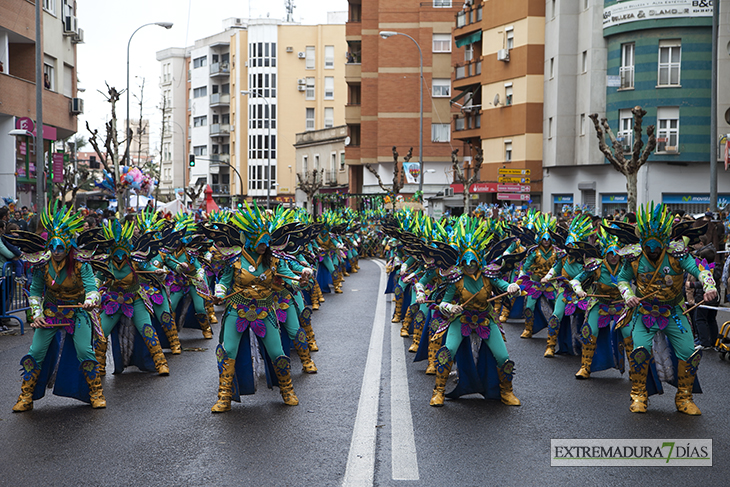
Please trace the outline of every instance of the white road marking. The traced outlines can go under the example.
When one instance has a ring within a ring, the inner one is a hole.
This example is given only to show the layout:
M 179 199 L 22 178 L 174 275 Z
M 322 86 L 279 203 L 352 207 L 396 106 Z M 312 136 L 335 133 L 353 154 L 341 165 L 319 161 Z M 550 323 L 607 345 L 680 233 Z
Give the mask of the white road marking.
M 386 302 L 384 293 L 387 281 L 382 262 L 374 261 L 380 268 L 380 281 L 373 325 L 358 407 L 344 479 L 342 486 L 373 486 L 374 478 L 376 437 L 379 402 L 385 321 Z
M 419 480 L 417 456 L 415 443 L 406 366 L 406 353 L 404 349 L 404 340 L 400 335 L 400 326 L 392 325 L 391 330 L 391 439 L 392 461 L 392 479 L 397 480 Z

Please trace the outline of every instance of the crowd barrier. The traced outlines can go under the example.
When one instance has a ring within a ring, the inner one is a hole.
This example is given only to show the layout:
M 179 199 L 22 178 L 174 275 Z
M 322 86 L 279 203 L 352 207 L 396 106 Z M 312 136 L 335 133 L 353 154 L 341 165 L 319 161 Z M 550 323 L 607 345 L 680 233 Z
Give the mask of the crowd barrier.
M 4 321 L 10 319 L 18 320 L 21 334 L 24 335 L 24 324 L 25 312 L 19 318 L 16 314 L 30 309 L 29 301 L 28 297 L 29 293 L 30 280 L 22 263 L 17 261 L 11 261 L 4 264 L 2 268 L 2 274 L 0 277 L 0 320 Z

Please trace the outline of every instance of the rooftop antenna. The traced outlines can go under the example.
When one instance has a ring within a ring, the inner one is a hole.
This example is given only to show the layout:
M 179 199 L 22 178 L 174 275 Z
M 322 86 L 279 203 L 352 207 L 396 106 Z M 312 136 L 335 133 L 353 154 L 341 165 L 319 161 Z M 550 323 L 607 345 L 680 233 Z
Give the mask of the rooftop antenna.
M 294 22 L 293 15 L 293 11 L 295 7 L 294 2 L 294 0 L 285 0 L 285 7 L 287 14 L 286 22 Z

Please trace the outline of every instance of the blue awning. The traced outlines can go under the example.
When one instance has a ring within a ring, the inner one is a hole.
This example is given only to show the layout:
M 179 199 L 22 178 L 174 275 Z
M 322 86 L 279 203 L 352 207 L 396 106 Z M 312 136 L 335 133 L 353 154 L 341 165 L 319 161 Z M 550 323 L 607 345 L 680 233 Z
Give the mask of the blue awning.
M 455 43 L 457 48 L 461 47 L 468 44 L 472 44 L 478 42 L 482 39 L 482 31 L 480 30 L 464 37 L 456 39 Z

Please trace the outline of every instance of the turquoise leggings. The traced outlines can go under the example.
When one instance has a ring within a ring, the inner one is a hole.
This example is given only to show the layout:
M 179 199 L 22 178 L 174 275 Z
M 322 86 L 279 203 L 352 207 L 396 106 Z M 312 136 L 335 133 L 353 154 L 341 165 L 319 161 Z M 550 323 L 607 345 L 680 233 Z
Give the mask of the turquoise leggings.
M 289 337 L 294 340 L 298 331 L 300 327 L 299 320 L 296 312 L 294 299 L 289 302 L 289 307 L 286 311 L 286 320 L 282 325 Z
M 131 319 L 136 329 L 144 336 L 143 331 L 144 325 L 151 325 L 151 317 L 143 302 L 140 298 L 135 298 L 133 314 Z M 102 310 L 101 317 L 101 323 L 103 332 L 105 337 L 107 338 L 117 324 L 123 313 L 120 307 L 113 315 L 107 315 Z
M 223 327 L 223 347 L 230 358 L 235 359 L 237 356 L 241 339 L 243 333 L 237 330 L 236 323 L 238 316 L 235 309 L 229 307 L 226 311 Z M 268 354 L 272 360 L 285 354 L 282 345 L 280 332 L 275 325 L 274 319 L 270 313 L 264 320 L 266 327 L 266 332 L 265 337 L 261 339 Z M 244 332 L 248 333 L 248 328 Z
M 509 358 L 509 356 L 500 330 L 497 324 L 490 320 L 490 333 L 489 338 L 486 343 L 496 360 L 498 366 L 501 367 Z M 458 319 L 451 322 L 447 332 L 445 345 L 448 349 L 453 359 L 461 343 L 464 338 L 461 332 L 461 323 Z
M 188 294 L 192 297 L 192 302 L 194 306 L 196 314 L 205 314 L 206 312 L 203 298 L 197 293 L 195 286 L 190 285 L 188 289 Z M 170 295 L 170 310 L 176 310 L 179 303 L 185 294 L 185 290 L 181 290 Z
M 669 322 L 663 331 L 671 343 L 679 360 L 685 361 L 691 356 L 694 351 L 694 339 L 691 327 L 686 317 L 682 315 L 681 307 L 675 306 L 672 311 L 674 315 L 678 316 L 681 322 L 684 331 L 680 329 L 672 316 L 669 317 Z M 659 327 L 655 324 L 648 330 L 641 320 L 641 314 L 636 310 L 631 325 L 633 328 L 632 336 L 635 349 L 639 347 L 645 347 L 650 353 L 652 350 L 652 341 L 654 336 L 659 331 Z
M 556 294 L 556 298 L 554 303 L 554 307 L 552 315 L 556 317 L 559 324 L 563 317 L 564 317 L 566 304 L 568 304 L 564 301 L 563 296 L 564 294 L 562 290 Z
M 90 319 L 86 311 L 78 309 L 74 314 L 74 332 L 72 336 L 78 359 L 81 363 L 87 360 L 96 360 L 92 344 L 92 327 Z M 45 358 L 51 342 L 59 329 L 57 326 L 53 328 L 39 328 L 34 330 L 32 342 L 29 353 L 36 361 L 40 365 Z

